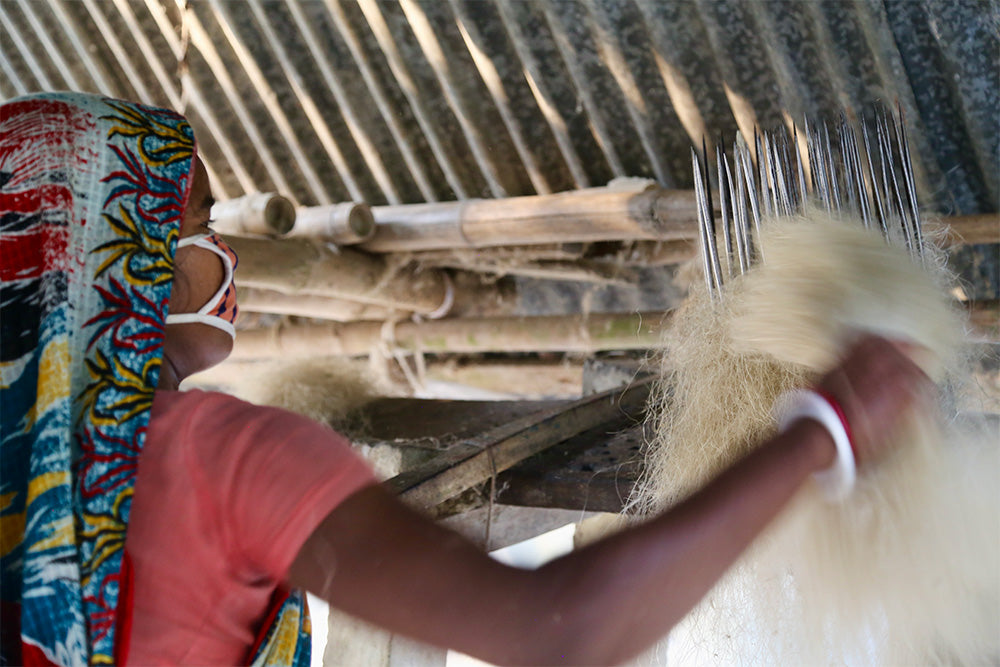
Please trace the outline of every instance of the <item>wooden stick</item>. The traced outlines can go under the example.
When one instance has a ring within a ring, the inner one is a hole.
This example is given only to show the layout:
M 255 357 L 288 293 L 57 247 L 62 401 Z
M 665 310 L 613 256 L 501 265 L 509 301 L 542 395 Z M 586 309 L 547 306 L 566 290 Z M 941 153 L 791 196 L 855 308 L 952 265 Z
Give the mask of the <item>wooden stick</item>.
M 284 234 L 292 228 L 296 221 L 296 210 L 291 201 L 277 193 L 253 193 L 245 196 L 214 204 L 211 211 L 214 228 L 222 233 L 233 234 L 261 234 L 265 235 Z
M 696 233 L 697 216 L 693 192 L 650 187 L 644 184 L 641 189 L 595 188 L 556 194 L 498 199 L 476 199 L 454 202 L 375 207 L 371 210 L 377 223 L 374 237 L 362 245 L 365 249 L 377 252 L 407 251 L 452 248 L 542 244 L 627 239 L 692 239 Z
M 370 208 L 367 204 L 350 202 L 327 206 L 299 208 L 295 223 L 287 235 L 293 237 L 305 237 L 328 241 L 341 245 L 352 245 L 364 242 L 372 237 L 375 231 L 375 222 Z
M 942 245 L 949 246 L 979 244 L 991 244 L 1000 243 L 1000 214 L 988 214 L 948 217 L 941 220 L 939 224 L 946 227 L 946 242 Z
M 355 356 L 368 354 L 383 341 L 392 348 L 433 353 L 576 351 L 647 349 L 659 346 L 659 333 L 666 325 L 670 312 L 639 313 L 467 319 L 454 319 L 418 322 L 404 321 L 391 325 L 375 322 L 361 322 L 278 326 L 271 329 L 239 330 L 232 357 L 238 359 L 282 357 L 286 358 L 325 355 L 342 355 Z
M 648 399 L 653 378 L 645 378 L 624 389 L 620 388 L 578 400 L 567 406 L 562 406 L 524 417 L 491 430 L 465 444 L 454 447 L 425 464 L 396 476 L 386 482 L 387 487 L 400 494 L 401 499 L 415 507 L 428 510 L 528 458 L 575 435 L 621 417 L 622 413 L 639 415 Z
M 323 243 L 305 239 L 267 239 L 227 235 L 226 240 L 239 256 L 236 283 L 249 287 L 258 287 L 289 294 L 305 293 L 338 298 L 394 309 L 437 315 L 451 302 L 452 294 L 445 274 L 436 270 L 398 270 L 383 258 L 346 248 L 334 249 Z

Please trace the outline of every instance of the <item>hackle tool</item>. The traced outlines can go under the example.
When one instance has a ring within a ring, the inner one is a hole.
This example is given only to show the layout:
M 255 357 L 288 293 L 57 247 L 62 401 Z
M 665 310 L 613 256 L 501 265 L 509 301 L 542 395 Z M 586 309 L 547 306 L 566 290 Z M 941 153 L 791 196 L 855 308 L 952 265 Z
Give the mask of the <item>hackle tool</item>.
M 704 140 L 700 151 L 691 148 L 705 281 L 713 298 L 717 297 L 726 281 L 744 272 L 767 255 L 759 242 L 762 220 L 799 214 L 808 206 L 819 206 L 830 212 L 860 219 L 866 228 L 877 226 L 890 243 L 903 243 L 913 256 L 923 261 L 923 235 L 903 111 L 899 106 L 895 115 L 881 106 L 856 128 L 843 113 L 836 125 L 803 123 L 804 151 L 797 128 L 754 132 L 752 145 L 738 132 L 729 156 L 720 140 L 715 151 L 715 190 Z

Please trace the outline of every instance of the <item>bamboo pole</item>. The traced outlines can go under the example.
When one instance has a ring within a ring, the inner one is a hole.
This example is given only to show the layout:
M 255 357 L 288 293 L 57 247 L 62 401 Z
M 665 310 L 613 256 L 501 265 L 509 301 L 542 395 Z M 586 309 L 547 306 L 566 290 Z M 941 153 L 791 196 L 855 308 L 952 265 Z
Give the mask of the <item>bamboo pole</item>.
M 697 228 L 697 215 L 693 191 L 663 189 L 643 183 L 642 188 L 596 188 L 546 195 L 493 199 L 475 199 L 453 202 L 373 207 L 376 229 L 374 236 L 361 245 L 368 251 L 383 252 L 579 242 L 631 239 L 695 239 Z
M 288 233 L 289 237 L 307 237 L 331 242 L 341 245 L 352 245 L 364 242 L 372 237 L 375 231 L 375 222 L 370 207 L 363 203 L 348 202 L 329 206 L 303 207 L 299 209 L 294 225 Z
M 453 293 L 446 275 L 438 270 L 398 270 L 383 258 L 347 248 L 336 249 L 320 242 L 306 239 L 267 239 L 227 235 L 226 239 L 240 258 L 237 274 L 237 282 L 247 287 L 264 288 L 288 294 L 305 293 L 344 299 L 387 308 L 412 311 L 432 316 L 441 316 L 450 306 Z
M 239 331 L 232 355 L 234 359 L 270 358 L 275 357 L 287 358 L 326 355 L 358 356 L 368 354 L 382 342 L 396 349 L 434 353 L 529 352 L 559 351 L 588 352 L 603 350 L 649 349 L 659 346 L 659 333 L 665 325 L 670 313 L 660 312 L 524 317 L 454 319 L 416 322 L 403 320 L 392 325 L 376 322 L 282 325 L 270 328 Z
M 400 307 L 393 309 L 387 307 L 361 303 L 348 299 L 305 293 L 288 294 L 268 288 L 249 287 L 241 281 L 238 285 L 238 301 L 242 313 L 266 313 L 299 316 L 344 322 L 360 320 L 375 320 L 400 319 L 413 313 L 412 309 Z M 513 316 L 519 312 L 519 301 L 515 285 L 506 282 L 488 281 L 475 273 L 461 272 L 452 277 L 454 298 L 448 313 L 448 317 L 486 317 Z
M 599 254 L 590 254 L 591 245 L 585 243 L 543 244 L 527 246 L 494 247 L 473 249 L 465 248 L 442 249 L 412 252 L 411 257 L 423 266 L 444 267 L 475 271 L 486 271 L 504 273 L 508 266 L 513 274 L 519 266 L 530 266 L 541 263 L 570 262 L 585 262 L 591 265 L 600 265 L 631 267 L 645 267 L 675 265 L 689 260 L 697 255 L 698 247 L 694 241 L 683 240 L 665 241 L 638 240 L 630 242 L 623 242 L 619 248 Z
M 296 222 L 296 210 L 291 201 L 277 193 L 253 193 L 245 196 L 214 204 L 211 211 L 214 227 L 220 232 L 230 234 L 260 234 L 264 235 L 283 234 L 289 231 Z
M 238 301 L 241 311 L 288 315 L 346 322 L 360 320 L 386 320 L 392 316 L 393 311 L 385 307 L 361 303 L 351 300 L 307 294 L 286 294 L 272 290 L 238 285 Z
M 469 248 L 451 248 L 412 252 L 410 256 L 415 260 L 426 266 L 452 266 L 460 264 L 464 267 L 474 267 L 477 263 L 498 264 L 508 263 L 512 264 L 541 261 L 575 261 L 583 258 L 588 245 L 583 243 L 566 244 L 542 244 L 527 246 L 492 247 L 475 249 Z

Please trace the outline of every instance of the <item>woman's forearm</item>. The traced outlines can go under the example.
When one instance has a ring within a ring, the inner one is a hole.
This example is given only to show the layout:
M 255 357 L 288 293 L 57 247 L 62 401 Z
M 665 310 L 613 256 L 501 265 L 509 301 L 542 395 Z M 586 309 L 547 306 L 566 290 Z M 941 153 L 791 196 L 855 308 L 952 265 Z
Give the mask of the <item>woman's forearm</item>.
M 531 572 L 505 567 L 488 558 L 468 542 L 408 509 L 378 486 L 362 490 L 337 507 L 308 541 L 292 568 L 290 581 L 326 598 L 337 607 L 382 626 L 431 643 L 450 646 L 480 658 L 503 664 L 615 664 L 643 650 L 667 632 L 705 593 L 796 492 L 811 473 L 830 464 L 835 449 L 829 435 L 816 422 L 800 421 L 785 434 L 767 442 L 683 503 L 647 523 L 626 530 Z
M 549 615 L 561 635 L 570 623 L 577 627 L 567 634 L 581 638 L 578 644 L 567 648 L 566 662 L 617 663 L 643 650 L 678 622 L 707 592 L 752 541 L 782 509 L 813 472 L 831 465 L 835 452 L 832 440 L 823 427 L 812 420 L 800 420 L 785 433 L 766 443 L 681 504 L 645 524 L 623 532 L 552 563 L 537 572 L 540 601 L 553 607 Z

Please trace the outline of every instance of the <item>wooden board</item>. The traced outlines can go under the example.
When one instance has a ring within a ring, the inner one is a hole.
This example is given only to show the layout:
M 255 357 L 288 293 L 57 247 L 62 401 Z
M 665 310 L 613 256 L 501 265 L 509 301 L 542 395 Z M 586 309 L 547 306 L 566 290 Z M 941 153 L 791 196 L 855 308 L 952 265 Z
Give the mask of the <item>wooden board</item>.
M 509 505 L 588 511 L 621 512 L 643 469 L 642 446 L 645 440 L 642 424 L 635 424 L 633 420 L 622 420 L 587 431 L 526 460 L 498 476 L 496 501 Z
M 430 510 L 480 484 L 530 457 L 588 432 L 597 431 L 604 436 L 618 429 L 623 421 L 633 423 L 640 418 L 648 399 L 652 378 L 644 378 L 625 388 L 618 388 L 530 414 L 487 430 L 480 430 L 478 434 L 451 447 L 426 462 L 387 481 L 386 485 L 408 502 L 419 508 Z

